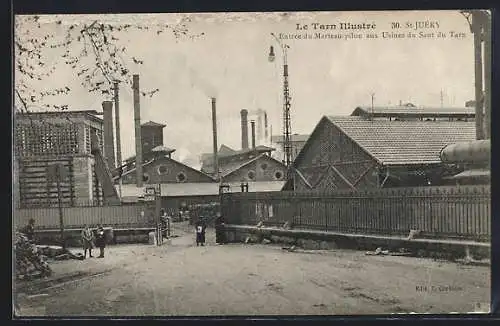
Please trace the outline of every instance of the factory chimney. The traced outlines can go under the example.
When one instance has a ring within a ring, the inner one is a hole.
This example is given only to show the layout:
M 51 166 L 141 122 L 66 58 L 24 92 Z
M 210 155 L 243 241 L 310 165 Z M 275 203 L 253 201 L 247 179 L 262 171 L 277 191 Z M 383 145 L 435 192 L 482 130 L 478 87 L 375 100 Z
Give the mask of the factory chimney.
M 248 149 L 248 112 L 246 109 L 242 109 L 240 113 L 241 113 L 241 129 L 242 145 L 242 149 L 244 150 Z
M 213 160 L 214 172 L 214 176 L 218 181 L 219 179 L 219 175 L 218 156 L 218 152 L 217 131 L 217 127 L 216 106 L 216 99 L 212 97 L 211 101 L 212 105 L 212 118 L 213 140 Z
M 133 83 L 132 87 L 133 89 L 134 111 L 135 138 L 136 152 L 136 158 L 135 162 L 136 168 L 136 187 L 143 187 L 142 151 L 141 128 L 140 105 L 139 75 L 133 75 Z
M 268 133 L 268 121 L 267 112 L 264 111 L 264 121 L 265 137 L 265 141 L 267 144 L 269 136 Z
M 104 156 L 109 168 L 112 169 L 115 167 L 114 138 L 113 127 L 113 101 L 103 101 L 102 104 L 103 109 L 104 137 Z
M 259 145 L 262 140 L 263 140 L 264 136 L 263 129 L 263 118 L 264 112 L 262 109 L 258 109 L 257 112 L 258 112 L 257 129 L 257 138 L 259 141 Z
M 251 122 L 251 131 L 252 145 L 252 149 L 255 149 L 256 146 L 255 141 L 255 122 L 253 119 Z

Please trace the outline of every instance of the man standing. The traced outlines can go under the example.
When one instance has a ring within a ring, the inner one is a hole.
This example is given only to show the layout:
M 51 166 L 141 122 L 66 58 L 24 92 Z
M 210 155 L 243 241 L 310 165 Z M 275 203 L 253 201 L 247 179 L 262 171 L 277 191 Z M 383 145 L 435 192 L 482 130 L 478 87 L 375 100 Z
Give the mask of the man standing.
M 30 242 L 33 242 L 34 240 L 34 229 L 35 221 L 32 217 L 29 221 L 28 225 L 24 228 L 24 232 L 22 233 L 26 234 L 26 236 Z
M 82 242 L 84 253 L 83 257 L 86 258 L 86 253 L 88 249 L 89 253 L 89 258 L 92 257 L 93 239 L 93 234 L 88 225 L 85 225 L 84 230 L 83 228 L 81 236 L 82 238 Z
M 96 245 L 100 250 L 100 256 L 99 254 L 98 258 L 104 258 L 105 239 L 105 233 L 103 227 L 100 225 L 99 225 L 97 230 Z
M 217 213 L 218 216 L 216 220 L 216 243 L 219 244 L 223 244 L 226 242 L 225 237 L 224 225 L 225 223 L 223 216 L 219 213 Z
M 199 245 L 204 246 L 205 242 L 205 237 L 206 225 L 204 219 L 205 218 L 200 217 L 196 223 L 195 228 L 196 226 L 196 243 L 198 247 Z

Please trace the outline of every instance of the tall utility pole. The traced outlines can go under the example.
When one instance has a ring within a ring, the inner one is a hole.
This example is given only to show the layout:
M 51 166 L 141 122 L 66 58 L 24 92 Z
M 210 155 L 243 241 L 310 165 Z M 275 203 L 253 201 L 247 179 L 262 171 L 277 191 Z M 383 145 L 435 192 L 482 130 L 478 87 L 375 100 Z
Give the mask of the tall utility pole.
M 117 166 L 120 170 L 122 165 L 121 148 L 121 144 L 120 125 L 119 102 L 119 82 L 115 80 L 114 85 L 114 95 L 115 115 L 115 119 L 116 141 L 116 156 Z M 121 187 L 122 183 L 122 180 L 120 176 L 119 181 L 119 192 L 120 198 L 122 195 Z
M 483 12 L 483 28 L 484 32 L 483 36 L 484 44 L 484 105 L 485 112 L 484 121 L 484 136 L 487 140 L 491 138 L 491 72 L 491 41 L 492 43 L 491 34 L 491 16 L 487 12 Z
M 290 47 L 279 40 L 273 32 L 271 34 L 280 46 L 282 50 L 283 56 L 283 93 L 284 97 L 283 110 L 283 124 L 284 146 L 284 160 L 287 167 L 287 174 L 291 173 L 290 172 L 292 146 L 291 141 L 291 114 L 290 116 L 291 101 L 288 77 L 289 77 L 288 72 L 287 51 Z M 269 61 L 274 61 L 275 56 L 274 49 L 271 45 L 269 56 Z
M 476 139 L 490 138 L 491 96 L 491 16 L 489 12 L 485 10 L 460 11 L 468 22 L 474 38 L 474 60 L 475 82 L 475 111 L 476 133 Z M 483 53 L 482 44 L 484 41 L 484 68 L 483 65 Z M 484 92 L 483 89 L 483 67 L 484 69 Z
M 440 95 L 440 103 L 442 109 L 443 107 L 443 91 L 441 88 Z
M 475 90 L 476 108 L 475 112 L 476 134 L 476 139 L 479 140 L 484 138 L 483 127 L 483 76 L 482 53 L 482 27 L 480 14 L 476 11 L 472 11 L 472 29 L 474 36 L 474 55 L 475 63 L 474 67 L 475 77 Z

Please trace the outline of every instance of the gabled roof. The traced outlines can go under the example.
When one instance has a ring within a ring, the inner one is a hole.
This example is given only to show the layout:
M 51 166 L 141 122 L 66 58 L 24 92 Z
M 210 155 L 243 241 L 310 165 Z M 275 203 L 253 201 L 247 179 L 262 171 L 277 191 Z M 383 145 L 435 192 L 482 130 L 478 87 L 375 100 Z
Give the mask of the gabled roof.
M 387 165 L 424 164 L 441 163 L 440 150 L 452 143 L 475 140 L 475 123 L 458 121 L 404 121 L 370 120 L 360 117 L 340 117 L 328 116 L 329 121 L 340 129 L 355 142 L 381 163 Z
M 158 123 L 152 121 L 148 121 L 148 122 L 141 124 L 141 127 L 162 127 L 162 128 L 166 127 L 166 125 Z
M 371 120 L 358 116 L 324 116 L 319 122 L 310 138 L 295 160 L 294 165 L 298 164 L 318 131 L 326 123 L 330 123 L 337 127 L 348 137 L 382 165 L 441 164 L 440 152 L 446 145 L 464 141 L 470 141 L 475 139 L 475 123 L 462 121 L 405 121 Z
M 417 117 L 451 117 L 455 116 L 460 117 L 464 116 L 473 117 L 475 116 L 475 109 L 468 107 L 427 107 L 419 107 L 407 105 L 408 106 L 379 107 L 367 107 L 361 106 L 356 108 L 351 115 L 354 116 L 371 115 L 377 117 L 392 117 L 396 116 Z
M 294 142 L 306 142 L 310 135 L 302 134 L 292 134 L 291 137 L 291 141 Z M 271 136 L 271 141 L 276 143 L 280 143 L 284 142 L 284 136 L 282 135 L 275 135 Z
M 218 153 L 218 157 L 221 158 L 228 158 L 230 157 L 242 155 L 254 153 L 254 151 L 258 155 L 263 153 L 275 151 L 275 148 L 269 147 L 263 145 L 259 145 L 254 148 L 245 149 L 245 150 L 234 151 L 230 153 Z M 213 154 L 210 154 L 206 153 L 208 154 L 202 154 L 202 165 L 206 167 L 206 166 L 210 166 L 214 163 L 212 162 Z
M 282 164 L 284 163 L 280 162 L 273 158 L 264 154 L 260 154 L 255 157 L 244 160 L 233 162 L 231 162 L 220 167 L 221 175 L 222 177 L 226 177 L 231 174 L 252 163 L 263 157 L 277 162 L 278 164 Z
M 220 154 L 230 154 L 236 152 L 236 151 L 228 146 L 227 146 L 223 144 L 222 144 L 218 152 Z

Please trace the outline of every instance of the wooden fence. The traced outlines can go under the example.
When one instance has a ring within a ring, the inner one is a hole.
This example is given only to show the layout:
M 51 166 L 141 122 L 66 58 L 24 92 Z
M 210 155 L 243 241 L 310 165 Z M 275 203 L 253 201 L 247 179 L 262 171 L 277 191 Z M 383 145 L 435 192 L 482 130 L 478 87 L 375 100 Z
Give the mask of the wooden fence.
M 101 223 L 103 226 L 122 227 L 143 227 L 155 225 L 154 205 L 138 204 L 136 205 L 112 206 L 66 207 L 62 207 L 64 224 L 65 228 L 80 228 L 87 224 L 91 227 Z M 38 229 L 58 229 L 60 225 L 59 222 L 59 208 L 18 208 L 13 211 L 14 228 L 24 227 L 32 217 L 35 221 L 35 227 Z
M 441 187 L 397 188 L 352 192 L 341 192 L 325 194 L 317 193 L 271 192 L 263 193 L 229 193 L 223 195 L 221 211 L 228 223 L 256 225 L 260 220 L 269 225 L 283 225 L 287 220 L 296 228 L 312 229 L 352 233 L 408 236 L 410 230 L 418 230 L 427 237 L 472 239 L 480 241 L 489 241 L 491 235 L 490 186 L 462 186 L 460 187 Z

